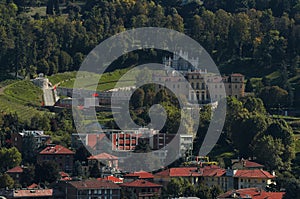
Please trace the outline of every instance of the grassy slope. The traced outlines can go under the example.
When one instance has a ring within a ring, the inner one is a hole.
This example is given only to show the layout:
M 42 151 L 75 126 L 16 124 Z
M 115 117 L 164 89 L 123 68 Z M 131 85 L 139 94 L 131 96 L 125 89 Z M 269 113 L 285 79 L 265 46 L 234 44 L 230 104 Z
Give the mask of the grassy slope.
M 25 81 L 10 81 L 10 84 L 4 82 L 0 83 L 0 85 L 5 85 L 4 92 L 0 94 L 0 110 L 4 112 L 11 113 L 17 113 L 17 116 L 18 114 L 20 120 L 23 121 L 30 119 L 32 117 L 37 114 L 43 114 L 46 112 L 36 109 L 41 105 L 42 101 L 42 90 L 35 86 L 29 81 L 27 80 L 23 80 Z
M 101 76 L 100 80 L 100 75 L 89 73 L 88 72 L 84 73 L 83 74 L 84 78 L 80 78 L 79 80 L 83 88 L 87 89 L 91 89 L 96 85 L 91 85 L 91 82 L 98 82 L 97 90 L 102 91 L 108 90 L 113 88 L 118 81 L 130 68 L 126 68 L 126 69 L 115 70 L 114 72 L 105 73 Z M 49 79 L 52 84 L 56 84 L 60 83 L 59 86 L 62 87 L 69 88 L 73 88 L 75 80 L 77 73 L 75 72 L 64 72 L 66 73 L 62 73 L 54 75 L 49 77 Z M 131 84 L 133 80 L 134 79 L 125 79 L 126 81 L 122 83 L 122 86 L 126 86 Z

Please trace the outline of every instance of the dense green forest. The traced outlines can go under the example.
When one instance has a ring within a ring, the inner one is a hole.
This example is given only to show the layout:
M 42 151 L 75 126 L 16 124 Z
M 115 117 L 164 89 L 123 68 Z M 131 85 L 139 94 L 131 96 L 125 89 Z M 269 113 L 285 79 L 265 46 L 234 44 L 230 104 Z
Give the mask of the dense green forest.
M 196 0 L 175 0 L 171 1 L 163 0 L 121 0 L 69 1 L 47 0 L 48 1 L 0 0 L 0 68 L 1 72 L 0 79 L 6 79 L 9 74 L 18 74 L 24 77 L 32 77 L 39 73 L 50 75 L 61 72 L 77 70 L 87 54 L 98 44 L 110 36 L 131 28 L 152 26 L 169 28 L 185 33 L 197 41 L 208 51 L 223 73 L 241 72 L 248 78 L 256 77 L 261 78 L 275 71 L 281 71 L 276 77 L 276 81 L 266 78 L 255 85 L 257 93 L 265 86 L 278 86 L 289 93 L 289 106 L 298 104 L 300 73 L 299 69 L 300 57 L 300 0 L 254 0 L 232 1 L 206 0 L 202 1 Z M 136 52 L 125 56 L 109 69 L 112 70 L 133 65 L 144 59 L 143 52 Z M 161 60 L 162 55 L 158 53 L 153 53 L 154 59 Z
M 36 1 L 2 0 L 0 6 L 1 10 L 0 29 L 0 66 L 1 71 L 13 72 L 18 71 L 22 76 L 31 75 L 42 72 L 48 75 L 77 69 L 87 53 L 101 41 L 119 32 L 136 27 L 150 26 L 171 28 L 187 34 L 202 44 L 211 55 L 219 66 L 227 66 L 239 68 L 251 66 L 253 71 L 260 71 L 263 75 L 270 71 L 281 70 L 283 76 L 291 77 L 297 75 L 297 68 L 299 64 L 300 4 L 299 0 L 271 0 L 267 1 L 257 0 L 229 1 L 206 0 L 202 2 L 198 1 L 134 0 L 117 0 L 113 1 L 101 0 L 81 2 L 74 2 L 68 1 L 63 3 L 56 0 L 42 1 Z M 35 12 L 40 6 L 46 8 L 44 13 Z M 133 58 L 138 59 L 138 55 Z

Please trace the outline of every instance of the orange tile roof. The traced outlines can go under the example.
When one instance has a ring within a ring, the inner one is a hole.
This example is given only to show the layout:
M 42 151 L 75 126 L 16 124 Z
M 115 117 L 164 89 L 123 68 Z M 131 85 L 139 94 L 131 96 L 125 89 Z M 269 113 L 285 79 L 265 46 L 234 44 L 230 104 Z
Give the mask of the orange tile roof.
M 29 189 L 33 189 L 38 187 L 38 184 L 32 183 L 34 184 L 29 185 L 27 188 Z
M 233 76 L 240 76 L 238 77 L 245 76 L 239 73 L 234 73 L 230 75 Z
M 7 173 L 22 173 L 23 172 L 23 168 L 21 166 L 17 166 L 13 168 L 8 170 L 8 171 L 5 172 Z
M 286 192 L 267 192 L 261 189 L 257 188 L 245 188 L 247 189 L 242 189 L 229 191 L 225 193 L 218 196 L 217 198 L 234 198 L 234 195 L 239 196 L 239 198 L 249 198 L 250 195 L 252 199 L 282 199 L 282 198 L 285 193 Z
M 244 159 L 240 160 L 237 160 L 232 163 L 234 167 L 236 165 L 241 165 L 246 168 L 262 168 L 265 166 L 263 165 L 249 160 L 245 160 Z
M 168 177 L 166 176 L 173 177 L 181 177 L 196 176 L 200 176 L 202 175 L 198 172 L 197 171 L 197 167 L 182 167 L 178 168 L 170 168 L 166 170 L 164 170 L 160 172 L 155 174 L 155 176 L 163 176 Z
M 93 179 L 93 180 L 74 181 L 70 182 L 70 184 L 77 189 L 83 190 L 90 189 L 120 189 L 120 187 L 116 184 L 110 181 L 100 180 Z
M 106 180 L 111 181 L 115 183 L 123 183 L 123 179 L 118 178 L 114 176 L 108 176 L 104 178 L 97 178 L 97 180 Z
M 139 180 L 137 180 L 130 182 L 124 183 L 119 186 L 124 187 L 153 187 L 151 188 L 158 187 L 162 187 L 162 185 L 153 183 L 145 180 L 137 179 Z
M 61 176 L 60 180 L 63 181 L 68 181 L 73 179 L 69 176 L 70 175 L 64 172 L 59 172 L 60 176 Z
M 53 195 L 53 189 L 41 189 L 39 190 L 32 189 L 28 190 L 15 190 L 13 193 L 13 197 L 16 198 L 20 198 L 24 197 L 28 198 L 41 197 L 52 197 Z
M 103 153 L 93 156 L 88 157 L 89 160 L 93 159 L 100 160 L 116 160 L 119 158 L 117 157 L 107 153 Z
M 245 160 L 245 167 L 250 168 L 254 168 L 252 167 L 256 168 L 260 167 L 264 167 L 265 166 L 258 163 L 247 160 Z
M 42 155 L 46 155 L 59 154 L 61 155 L 62 154 L 68 155 L 75 154 L 74 152 L 60 145 L 57 145 L 53 146 L 48 146 L 38 154 Z
M 136 177 L 140 179 L 149 179 L 154 177 L 153 174 L 149 173 L 150 172 L 142 171 L 143 170 L 140 171 L 131 173 L 124 175 L 125 179 L 127 177 L 131 178 L 129 177 Z
M 221 168 L 210 167 L 206 167 L 201 171 L 203 171 L 202 176 L 209 177 L 220 177 L 224 175 L 225 173 L 226 175 L 226 170 Z
M 268 172 L 260 169 L 256 169 L 254 170 L 237 170 L 237 171 L 234 176 L 234 177 L 247 178 L 266 178 L 271 179 L 276 177 L 272 175 Z

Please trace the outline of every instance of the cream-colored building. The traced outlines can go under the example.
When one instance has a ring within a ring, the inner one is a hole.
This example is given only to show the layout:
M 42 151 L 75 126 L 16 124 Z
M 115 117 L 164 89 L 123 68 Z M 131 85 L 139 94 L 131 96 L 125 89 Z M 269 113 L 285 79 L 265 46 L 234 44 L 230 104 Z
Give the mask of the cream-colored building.
M 215 102 L 227 96 L 231 97 L 235 97 L 238 99 L 244 96 L 245 92 L 244 80 L 244 76 L 241 74 L 233 74 L 226 76 L 221 76 L 201 71 L 187 71 L 183 77 L 175 73 L 169 73 L 165 75 L 153 76 L 154 83 L 157 83 L 156 89 L 158 90 L 164 87 L 169 89 L 176 95 L 181 95 L 186 97 L 189 102 L 196 102 L 202 104 L 210 103 Z
M 275 173 L 270 174 L 270 173 L 261 169 L 256 169 L 254 170 L 236 170 L 235 174 L 234 172 L 234 177 L 236 181 L 237 187 L 233 187 L 236 189 L 240 189 L 254 187 L 263 188 L 273 183 L 273 181 L 275 178 Z
M 239 98 L 245 96 L 244 76 L 241 74 L 233 74 L 226 76 L 222 76 L 208 72 L 208 70 L 201 70 L 199 58 L 190 57 L 187 52 L 181 51 L 174 53 L 172 57 L 163 57 L 163 63 L 167 72 L 166 76 L 154 76 L 154 82 L 160 82 L 164 86 L 174 91 L 175 93 L 183 95 L 187 98 L 189 102 L 196 102 L 202 104 L 210 103 L 215 102 L 227 96 Z M 162 88 L 162 85 L 157 87 Z

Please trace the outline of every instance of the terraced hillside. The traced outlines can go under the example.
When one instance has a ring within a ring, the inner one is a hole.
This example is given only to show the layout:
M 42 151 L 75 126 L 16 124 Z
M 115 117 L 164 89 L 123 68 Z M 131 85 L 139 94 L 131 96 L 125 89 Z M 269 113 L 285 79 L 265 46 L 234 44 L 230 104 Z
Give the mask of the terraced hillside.
M 21 121 L 30 120 L 34 115 L 39 114 L 47 114 L 46 110 L 41 110 L 42 98 L 42 90 L 34 85 L 33 83 L 28 80 L 17 81 L 15 80 L 11 81 L 1 82 L 0 85 L 0 109 L 2 112 L 13 113 L 17 113 Z

